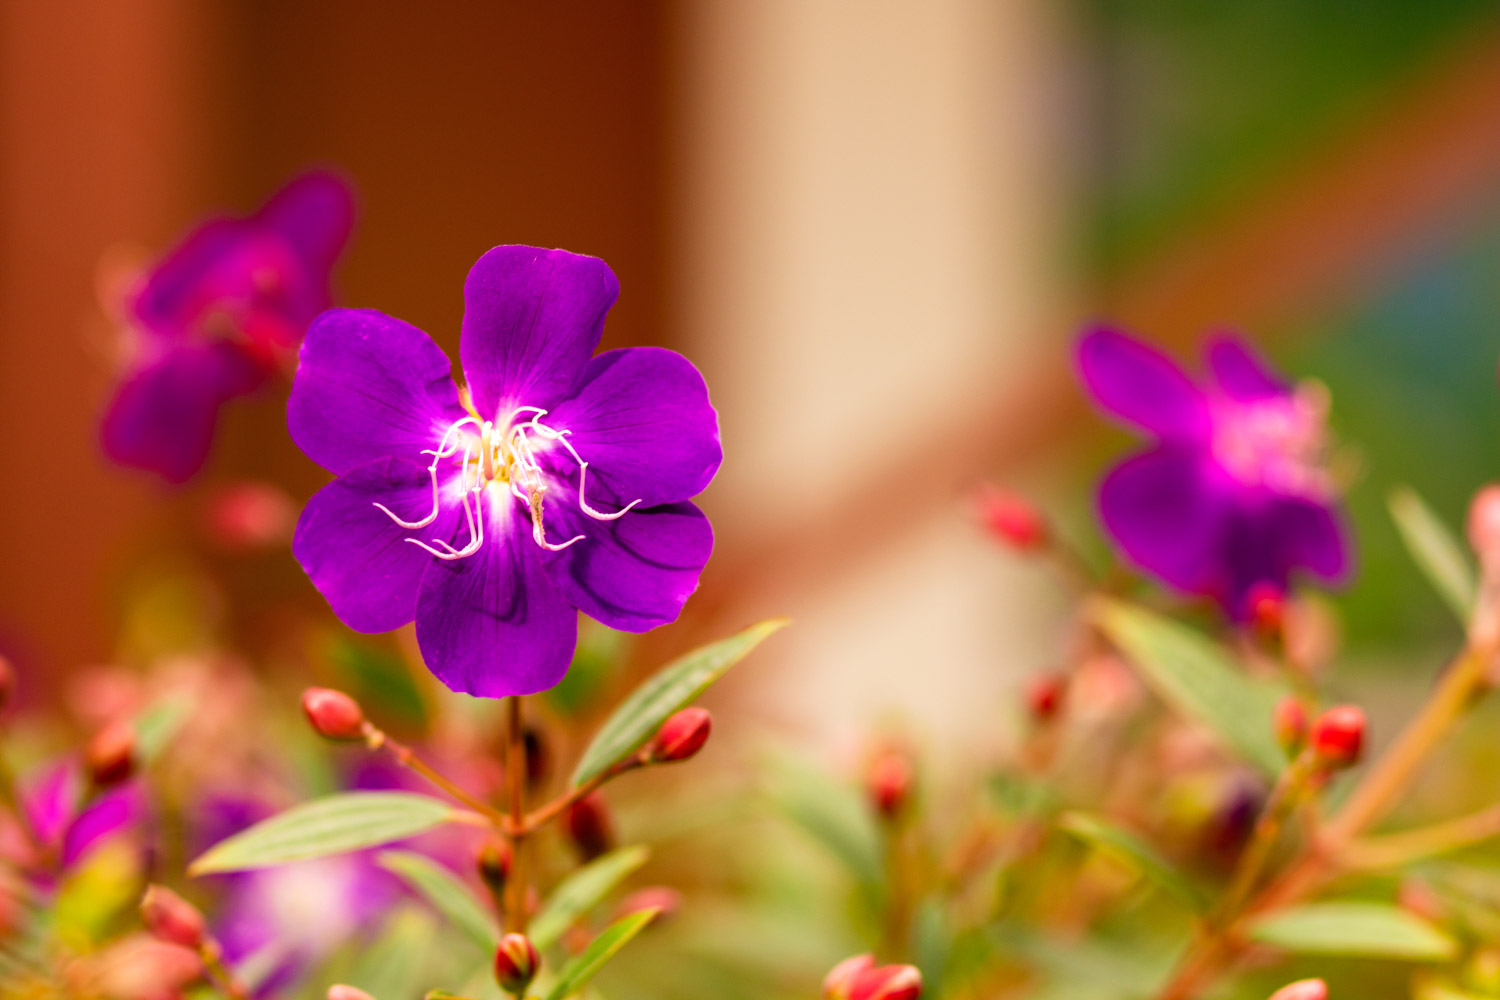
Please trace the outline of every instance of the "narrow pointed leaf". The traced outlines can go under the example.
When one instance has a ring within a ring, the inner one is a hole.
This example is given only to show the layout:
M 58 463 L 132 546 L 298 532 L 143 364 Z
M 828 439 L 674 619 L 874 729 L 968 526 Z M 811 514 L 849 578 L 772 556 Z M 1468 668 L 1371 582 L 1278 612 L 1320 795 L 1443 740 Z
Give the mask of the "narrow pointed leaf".
M 1432 925 L 1395 906 L 1375 903 L 1349 902 L 1328 902 L 1311 904 L 1277 912 L 1252 924 L 1248 932 L 1255 941 L 1290 952 L 1304 954 L 1360 956 L 1419 961 L 1441 961 L 1454 957 L 1458 943 Z
M 349 792 L 326 797 L 293 807 L 218 843 L 189 866 L 190 875 L 249 870 L 311 859 L 384 844 L 415 835 L 448 821 L 455 811 L 445 803 L 425 795 L 396 792 Z
M 561 1000 L 583 989 L 596 973 L 658 914 L 659 910 L 651 909 L 626 916 L 612 924 L 597 936 L 581 953 L 564 965 L 555 984 L 545 996 L 545 1000 Z
M 1270 777 L 1279 774 L 1288 761 L 1274 737 L 1273 708 L 1283 692 L 1280 686 L 1248 678 L 1226 651 L 1196 631 L 1160 615 L 1131 604 L 1101 598 L 1093 604 L 1092 619 L 1116 647 L 1122 651 L 1158 695 L 1178 711 L 1210 728 L 1229 749 Z
M 600 774 L 644 745 L 670 715 L 688 705 L 766 638 L 787 624 L 786 618 L 764 621 L 728 638 L 692 651 L 663 668 L 633 692 L 616 710 L 598 732 L 583 755 L 572 777 L 572 783 L 577 786 Z
M 855 790 L 793 754 L 773 749 L 767 751 L 765 792 L 773 803 L 793 822 L 845 864 L 863 889 L 873 900 L 883 892 L 885 876 L 881 835 L 871 810 Z
M 398 876 L 429 902 L 450 922 L 487 954 L 498 944 L 499 934 L 491 918 L 465 885 L 447 869 L 423 855 L 407 851 L 382 851 L 376 858 L 380 865 Z
M 1059 827 L 1083 841 L 1098 851 L 1119 861 L 1195 910 L 1205 909 L 1205 899 L 1189 879 L 1138 836 L 1098 816 L 1080 811 L 1070 811 L 1059 818 Z
M 556 886 L 530 924 L 529 935 L 534 945 L 540 950 L 546 951 L 559 940 L 568 928 L 597 905 L 627 877 L 644 865 L 649 856 L 648 847 L 638 845 L 614 850 L 574 872 Z
M 1388 508 L 1407 550 L 1432 585 L 1462 623 L 1468 623 L 1476 601 L 1476 579 L 1465 548 L 1437 515 L 1415 491 L 1405 487 L 1393 490 L 1388 499 Z

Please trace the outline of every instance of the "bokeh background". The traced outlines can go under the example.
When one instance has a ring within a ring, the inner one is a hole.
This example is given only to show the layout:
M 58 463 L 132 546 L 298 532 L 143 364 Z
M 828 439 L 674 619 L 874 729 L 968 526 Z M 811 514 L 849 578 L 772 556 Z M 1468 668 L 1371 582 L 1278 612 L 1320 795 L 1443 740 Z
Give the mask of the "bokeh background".
M 622 279 L 604 345 L 662 344 L 686 352 L 704 369 L 722 417 L 727 462 L 702 502 L 717 525 L 717 552 L 681 624 L 648 637 L 633 654 L 646 663 L 771 613 L 795 618 L 774 655 L 729 679 L 715 698 L 763 721 L 837 746 L 891 711 L 929 732 L 938 752 L 971 751 L 1003 736 L 1005 694 L 1064 652 L 1052 637 L 1063 597 L 1047 577 L 1000 555 L 966 514 L 965 491 L 985 478 L 1032 491 L 1087 548 L 1092 479 L 1127 440 L 1090 413 L 1071 381 L 1067 351 L 1085 323 L 1110 319 L 1181 352 L 1217 326 L 1242 328 L 1291 370 L 1331 385 L 1335 425 L 1361 458 L 1351 497 L 1366 572 L 1339 601 L 1353 658 L 1380 642 L 1386 659 L 1455 629 L 1413 578 L 1383 511 L 1388 488 L 1410 482 L 1454 521 L 1475 484 L 1500 472 L 1500 280 L 1500 15 L 1484 0 L 1282 0 L 1206 5 L 1155 0 L 486 4 L 268 0 L 0 3 L 0 642 L 43 698 L 58 693 L 74 670 L 132 656 L 132 610 L 155 581 L 207 560 L 228 581 L 221 622 L 251 654 L 274 647 L 287 614 L 327 614 L 287 554 L 217 554 L 197 517 L 207 493 L 234 479 L 276 483 L 300 502 L 323 477 L 286 439 L 276 392 L 228 407 L 210 469 L 183 493 L 102 461 L 95 428 L 115 374 L 111 329 L 99 302 L 101 263 L 133 246 L 160 252 L 206 212 L 245 212 L 308 164 L 340 168 L 359 188 L 362 218 L 338 279 L 339 301 L 404 317 L 456 349 L 464 272 L 487 247 L 512 241 L 601 255 Z

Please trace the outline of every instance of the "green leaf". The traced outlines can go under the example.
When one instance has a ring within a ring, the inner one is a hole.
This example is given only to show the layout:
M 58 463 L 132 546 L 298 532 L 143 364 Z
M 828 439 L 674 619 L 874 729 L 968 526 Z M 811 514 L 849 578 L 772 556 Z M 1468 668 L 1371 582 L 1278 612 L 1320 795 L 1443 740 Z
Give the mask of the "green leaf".
M 189 866 L 189 875 L 249 870 L 316 858 L 387 843 L 420 833 L 449 820 L 454 810 L 445 803 L 425 795 L 396 792 L 349 792 L 321 798 L 285 811 L 218 843 Z
M 1135 665 L 1156 693 L 1179 712 L 1207 726 L 1233 751 L 1270 777 L 1278 775 L 1287 763 L 1286 756 L 1275 739 L 1273 721 L 1274 705 L 1284 692 L 1279 686 L 1250 679 L 1223 649 L 1195 631 L 1158 614 L 1124 602 L 1100 598 L 1093 604 L 1093 621 Z
M 773 749 L 766 754 L 767 776 L 766 791 L 771 800 L 795 823 L 844 863 L 869 895 L 877 898 L 883 890 L 885 877 L 881 834 L 871 811 L 859 793 L 793 754 Z
M 1061 829 L 1077 837 L 1098 851 L 1122 863 L 1195 910 L 1204 910 L 1206 903 L 1201 893 L 1188 879 L 1152 847 L 1134 834 L 1096 815 L 1080 811 L 1071 811 L 1060 816 L 1058 824 Z
M 1329 902 L 1311 904 L 1277 912 L 1252 924 L 1248 932 L 1255 941 L 1287 951 L 1302 954 L 1357 956 L 1424 961 L 1439 961 L 1451 958 L 1457 953 L 1457 943 L 1438 929 L 1396 906 L 1361 902 Z
M 1407 550 L 1433 586 L 1463 624 L 1468 622 L 1475 606 L 1477 586 L 1474 573 L 1465 548 L 1436 514 L 1414 490 L 1403 487 L 1393 491 L 1388 498 L 1388 508 Z
M 465 885 L 447 869 L 423 855 L 407 851 L 393 850 L 381 852 L 377 857 L 377 863 L 400 877 L 429 902 L 451 923 L 466 934 L 484 954 L 494 949 L 499 939 L 498 931 L 484 907 L 477 901 Z
M 671 714 L 688 705 L 765 639 L 788 623 L 786 619 L 773 619 L 756 625 L 728 638 L 693 651 L 663 668 L 633 692 L 616 710 L 598 732 L 583 755 L 572 777 L 572 783 L 577 786 L 600 774 L 641 747 Z
M 430 914 L 413 903 L 399 907 L 387 917 L 377 938 L 359 949 L 357 962 L 344 981 L 382 999 L 414 996 L 420 988 L 428 956 L 433 953 L 437 928 Z
M 644 865 L 649 856 L 648 847 L 637 845 L 612 851 L 574 872 L 556 886 L 530 924 L 529 935 L 534 945 L 540 950 L 547 950 L 558 941 L 569 927 L 600 902 L 627 877 Z
M 545 1000 L 561 1000 L 581 990 L 599 970 L 653 919 L 659 911 L 651 909 L 626 916 L 612 924 L 597 936 L 581 953 L 564 965 L 555 984 L 546 995 Z

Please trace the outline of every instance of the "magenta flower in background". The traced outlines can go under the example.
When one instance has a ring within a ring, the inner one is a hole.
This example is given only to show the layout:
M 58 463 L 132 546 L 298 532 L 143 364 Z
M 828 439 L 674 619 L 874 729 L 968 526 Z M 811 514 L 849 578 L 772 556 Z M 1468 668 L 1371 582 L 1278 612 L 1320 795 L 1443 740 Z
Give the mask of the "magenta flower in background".
M 335 310 L 320 316 L 306 335 L 288 409 L 290 435 L 309 457 L 340 478 L 311 498 L 298 523 L 293 552 L 343 623 L 360 632 L 387 632 L 415 619 L 418 644 L 429 668 L 452 690 L 490 698 L 538 692 L 560 681 L 576 644 L 576 609 L 616 629 L 639 632 L 673 621 L 692 592 L 712 549 L 711 525 L 690 499 L 709 485 L 722 459 L 717 420 L 701 375 L 685 357 L 659 348 L 628 348 L 591 356 L 619 290 L 616 277 L 601 260 L 557 250 L 502 245 L 484 254 L 467 276 L 460 349 L 467 388 L 455 385 L 449 360 L 425 333 L 377 311 Z
M 1267 586 L 1283 594 L 1293 574 L 1303 570 L 1330 584 L 1344 580 L 1352 561 L 1346 525 L 1327 465 L 1326 400 L 1321 392 L 1290 387 L 1237 340 L 1225 337 L 1212 339 L 1206 352 L 1211 381 L 1200 387 L 1161 352 L 1111 329 L 1098 329 L 1084 336 L 1077 351 L 1082 379 L 1099 406 L 1154 436 L 1153 446 L 1115 466 L 1100 486 L 1099 509 L 1104 526 L 1128 559 L 1180 591 L 1214 597 L 1236 621 L 1250 618 L 1252 593 Z
M 147 820 L 147 801 L 139 781 L 129 781 L 85 802 L 86 779 L 76 760 L 63 760 L 51 765 L 23 786 L 20 792 L 20 803 L 25 823 L 40 846 L 54 858 L 62 870 L 70 868 L 97 846 L 111 838 L 140 828 Z
M 276 370 L 279 354 L 295 346 L 313 318 L 331 304 L 330 273 L 350 234 L 355 211 L 349 185 L 333 174 L 317 172 L 297 176 L 251 217 L 213 219 L 192 232 L 136 284 L 125 304 L 136 353 L 104 416 L 100 434 L 106 455 L 122 464 L 152 471 L 175 483 L 187 480 L 201 468 L 210 449 L 219 408 L 225 401 L 258 389 Z

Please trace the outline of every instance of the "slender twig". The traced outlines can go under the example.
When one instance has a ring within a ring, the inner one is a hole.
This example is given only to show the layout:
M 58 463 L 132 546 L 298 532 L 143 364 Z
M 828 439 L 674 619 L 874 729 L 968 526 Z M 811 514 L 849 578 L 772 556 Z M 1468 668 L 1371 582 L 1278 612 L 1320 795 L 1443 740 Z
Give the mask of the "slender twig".
M 524 849 L 526 834 L 525 794 L 526 780 L 526 753 L 520 696 L 509 696 L 507 700 L 507 750 L 505 766 L 506 779 L 509 793 L 509 818 L 513 851 L 513 861 L 505 892 L 505 922 L 508 931 L 521 933 L 525 931 L 527 921 L 526 906 L 528 887 L 524 867 Z
M 620 775 L 645 765 L 649 760 L 649 751 L 644 748 L 638 752 L 581 784 L 570 789 L 550 802 L 527 814 L 520 828 L 528 836 L 609 781 Z
M 222 955 L 222 948 L 216 939 L 210 937 L 205 940 L 199 948 L 199 956 L 209 974 L 210 981 L 230 1000 L 248 1000 L 251 992 L 224 961 Z
M 424 761 L 409 747 L 396 741 L 367 721 L 365 725 L 366 743 L 372 750 L 384 749 L 401 765 L 413 771 L 452 797 L 486 818 L 490 825 L 508 835 L 512 833 L 511 818 L 488 803 L 459 786 Z
M 1256 887 L 1264 873 L 1286 825 L 1313 784 L 1316 769 L 1314 753 L 1305 749 L 1282 773 L 1260 814 L 1248 844 L 1240 856 L 1227 889 L 1210 922 L 1211 926 L 1225 926 L 1236 918 L 1246 900 Z
M 1500 836 L 1500 805 L 1495 805 L 1467 816 L 1396 834 L 1352 841 L 1346 849 L 1342 859 L 1343 866 L 1350 869 L 1389 869 L 1470 846 Z

